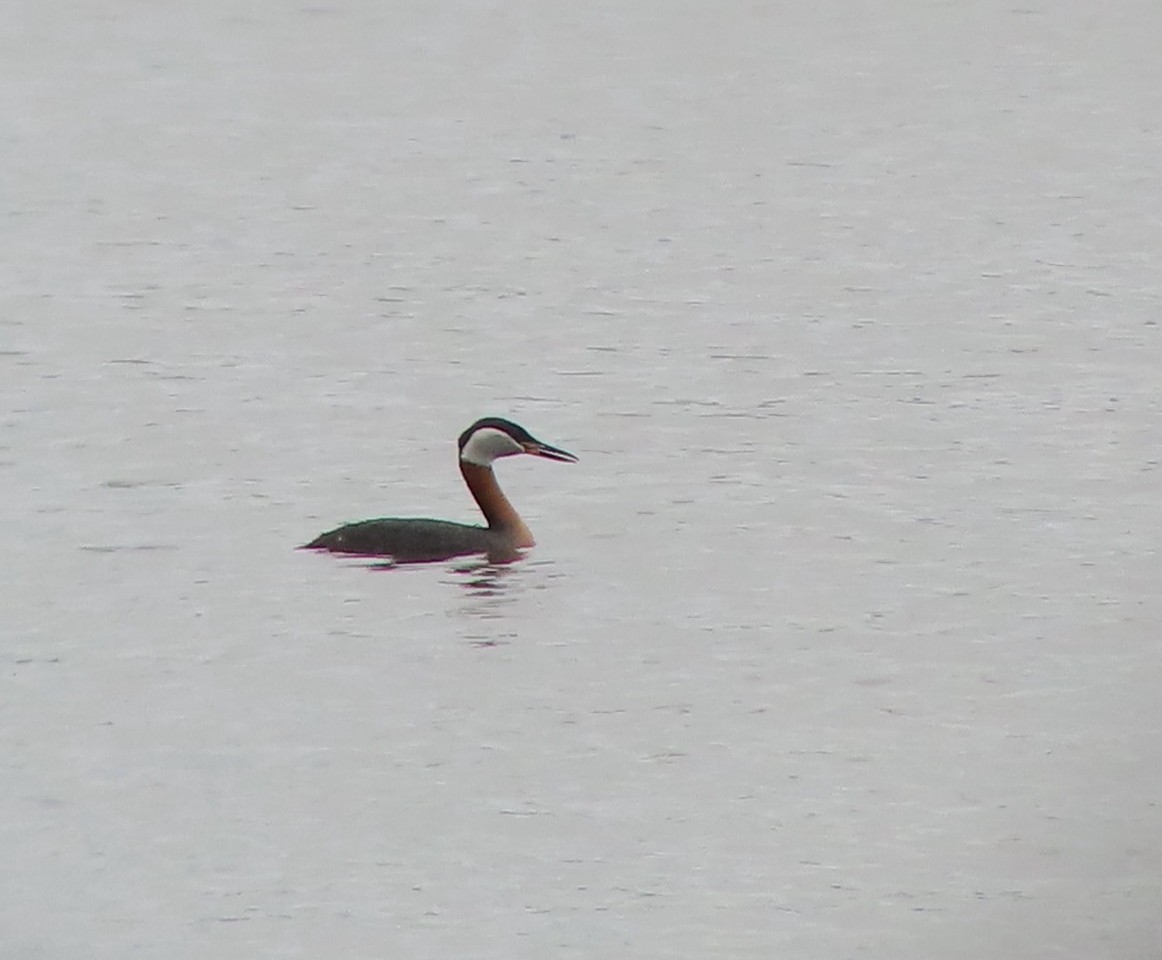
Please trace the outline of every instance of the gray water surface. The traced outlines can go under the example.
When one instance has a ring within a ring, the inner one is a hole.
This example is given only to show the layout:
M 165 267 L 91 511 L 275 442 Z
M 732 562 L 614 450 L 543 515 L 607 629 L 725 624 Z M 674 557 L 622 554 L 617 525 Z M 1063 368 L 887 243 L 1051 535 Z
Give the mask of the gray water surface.
M 1147 958 L 1162 956 L 1162 670 L 1159 666 L 1162 75 L 1155 4 L 718 3 L 131 4 L 10 4 L 0 68 L 4 169 L 0 310 L 0 507 L 8 553 L 0 594 L 0 954 L 16 958 L 476 957 Z M 540 541 L 523 561 L 498 568 L 472 560 L 395 570 L 291 549 L 339 522 L 384 514 L 476 519 L 455 469 L 455 436 L 482 415 L 508 415 L 582 462 L 504 461 L 497 472 Z

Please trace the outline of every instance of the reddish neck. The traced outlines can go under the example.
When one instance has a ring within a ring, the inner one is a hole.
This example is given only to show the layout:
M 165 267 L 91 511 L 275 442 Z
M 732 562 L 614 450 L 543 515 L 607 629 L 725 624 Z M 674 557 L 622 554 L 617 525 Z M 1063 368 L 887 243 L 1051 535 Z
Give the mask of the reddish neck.
M 469 489 L 492 530 L 509 534 L 514 538 L 514 545 L 522 548 L 535 546 L 535 542 L 529 529 L 501 490 L 492 469 L 460 460 L 460 470 Z

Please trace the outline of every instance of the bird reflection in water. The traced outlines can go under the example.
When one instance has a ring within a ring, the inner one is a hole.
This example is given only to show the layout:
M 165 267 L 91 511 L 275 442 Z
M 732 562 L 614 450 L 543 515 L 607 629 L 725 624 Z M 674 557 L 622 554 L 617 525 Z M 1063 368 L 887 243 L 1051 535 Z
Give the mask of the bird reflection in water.
M 472 645 L 480 647 L 494 647 L 506 645 L 515 638 L 515 633 L 497 629 L 506 618 L 509 611 L 520 595 L 520 567 L 515 565 L 479 562 L 461 564 L 453 569 L 454 578 L 447 581 L 462 588 L 462 603 L 458 604 L 455 615 L 474 623 L 465 633 L 465 637 Z
M 531 561 L 526 557 L 519 563 L 494 561 L 482 558 L 464 561 L 447 566 L 440 582 L 446 585 L 460 587 L 460 603 L 452 605 L 448 611 L 448 617 L 462 622 L 462 638 L 474 647 L 505 647 L 516 640 L 518 632 L 505 628 L 516 606 L 526 599 L 529 589 L 538 590 L 545 586 L 545 580 L 561 576 L 552 572 L 556 565 L 551 561 Z M 417 566 L 386 561 L 366 564 L 368 569 L 382 571 L 415 571 Z
M 507 561 L 490 561 L 462 564 L 453 568 L 452 572 L 459 575 L 459 579 L 452 581 L 465 589 L 470 595 L 480 598 L 491 598 L 502 597 L 512 582 L 511 578 L 516 569 Z
M 524 624 L 523 633 L 531 626 L 528 604 L 539 598 L 529 595 L 546 587 L 545 579 L 560 575 L 552 572 L 557 566 L 551 561 L 530 561 L 517 564 L 497 564 L 480 561 L 463 563 L 453 568 L 445 583 L 458 585 L 461 589 L 461 601 L 449 615 L 461 621 L 464 639 L 473 646 L 490 648 L 506 646 L 518 639 L 517 622 Z

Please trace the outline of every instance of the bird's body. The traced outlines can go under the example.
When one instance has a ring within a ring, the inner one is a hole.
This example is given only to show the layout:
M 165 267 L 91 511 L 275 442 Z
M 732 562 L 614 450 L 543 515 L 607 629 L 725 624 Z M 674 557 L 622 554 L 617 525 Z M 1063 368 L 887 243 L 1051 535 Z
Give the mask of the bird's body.
M 304 548 L 328 550 L 332 552 L 378 556 L 389 556 L 398 562 L 430 562 L 468 554 L 507 554 L 515 549 L 515 544 L 502 532 L 479 526 L 426 518 L 380 518 L 351 523 L 321 535 Z
M 520 550 L 535 545 L 531 532 L 499 487 L 491 465 L 497 458 L 525 453 L 565 462 L 576 462 L 576 456 L 536 440 L 525 430 L 512 422 L 498 418 L 486 418 L 476 422 L 459 437 L 460 467 L 463 478 L 489 524 L 485 527 L 424 518 L 382 518 L 351 523 L 322 534 L 306 545 L 306 549 L 325 550 L 338 553 L 388 557 L 398 563 L 431 562 L 469 555 L 484 554 L 495 560 L 512 560 Z

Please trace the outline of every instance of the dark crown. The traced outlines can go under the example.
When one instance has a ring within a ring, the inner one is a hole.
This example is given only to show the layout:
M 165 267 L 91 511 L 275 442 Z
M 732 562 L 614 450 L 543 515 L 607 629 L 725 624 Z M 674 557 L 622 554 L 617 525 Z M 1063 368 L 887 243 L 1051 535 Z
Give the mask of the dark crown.
M 494 417 L 487 417 L 479 420 L 474 423 L 461 434 L 458 440 L 458 448 L 462 451 L 473 434 L 479 430 L 486 429 L 495 429 L 508 435 L 519 444 L 534 442 L 533 437 L 522 427 L 506 419 Z

